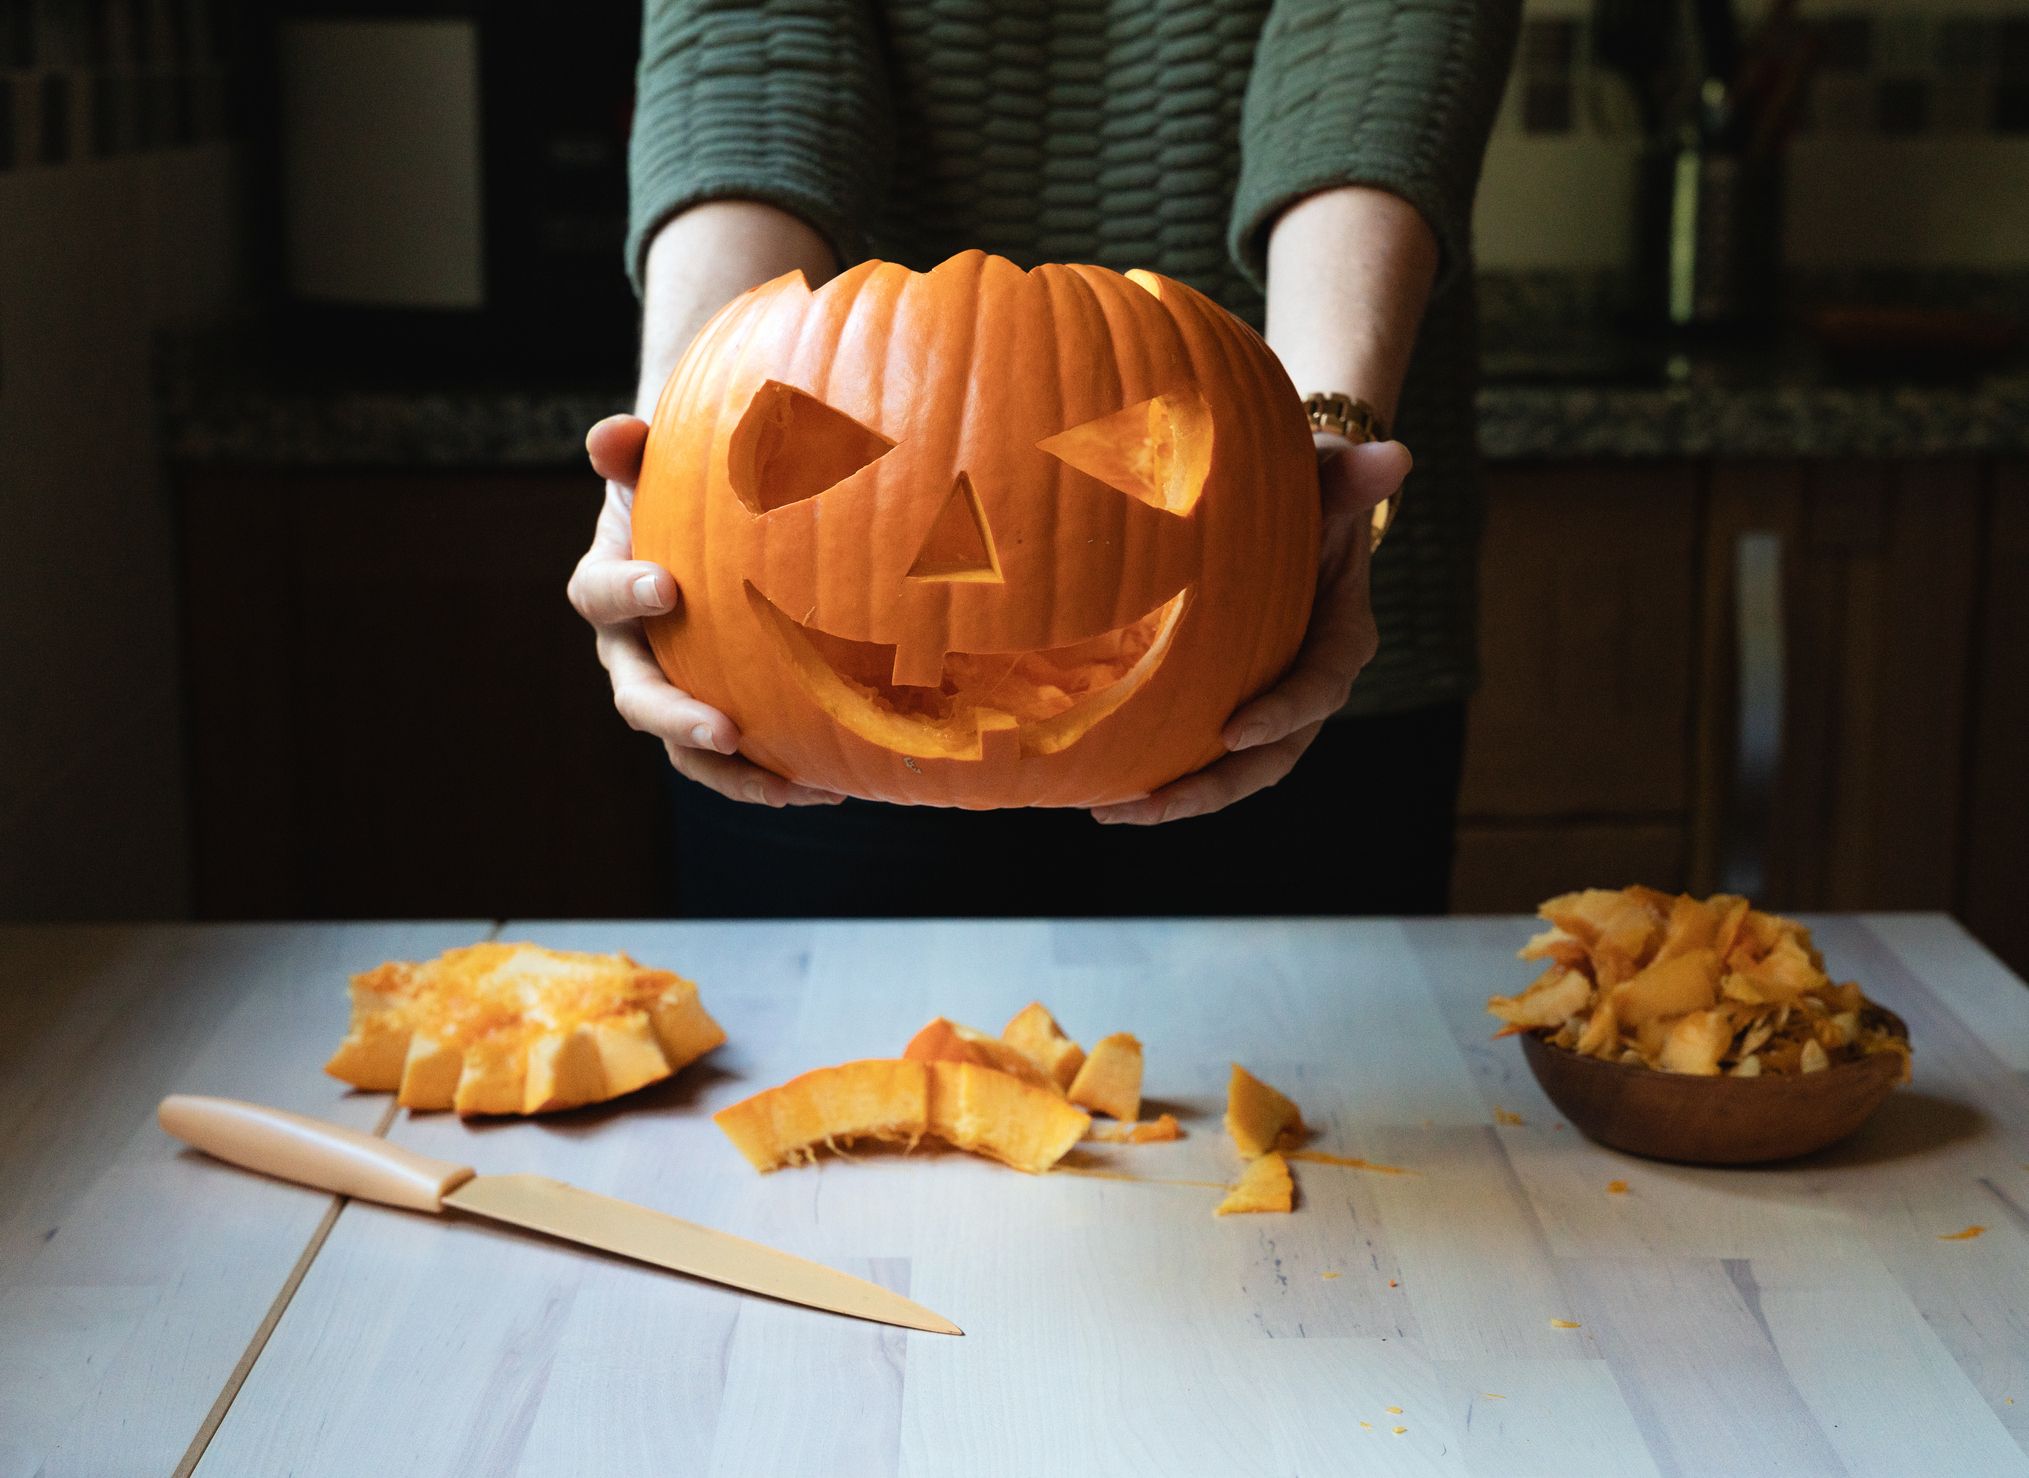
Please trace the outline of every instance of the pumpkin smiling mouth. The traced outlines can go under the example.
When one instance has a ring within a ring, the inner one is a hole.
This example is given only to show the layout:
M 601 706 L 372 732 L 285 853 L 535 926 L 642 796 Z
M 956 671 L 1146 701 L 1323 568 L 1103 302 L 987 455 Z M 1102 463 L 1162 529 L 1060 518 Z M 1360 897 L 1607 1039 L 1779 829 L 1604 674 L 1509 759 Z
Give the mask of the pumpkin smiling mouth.
M 1017 747 L 1021 754 L 1047 755 L 1067 748 L 1139 690 L 1165 658 L 1191 593 L 1188 587 L 1126 625 L 1077 643 L 1016 653 L 946 653 L 938 685 L 914 686 L 894 683 L 895 645 L 843 639 L 793 620 L 746 581 L 747 598 L 778 641 L 807 695 L 833 719 L 863 739 L 909 758 L 981 760 L 991 748 Z

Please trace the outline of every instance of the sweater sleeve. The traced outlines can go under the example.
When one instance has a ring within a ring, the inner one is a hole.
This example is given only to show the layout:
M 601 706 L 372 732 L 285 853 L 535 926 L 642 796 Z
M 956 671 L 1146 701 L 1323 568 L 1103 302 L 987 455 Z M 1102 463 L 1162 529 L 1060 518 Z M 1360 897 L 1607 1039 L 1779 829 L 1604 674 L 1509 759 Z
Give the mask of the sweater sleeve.
M 1276 0 L 1260 36 L 1244 104 L 1240 169 L 1228 239 L 1236 264 L 1258 285 L 1264 282 L 1267 230 L 1282 210 L 1307 194 L 1339 185 L 1364 185 L 1398 194 L 1421 212 L 1439 242 L 1441 283 L 1470 258 L 1470 209 L 1484 153 L 1509 67 L 1519 23 L 1520 0 Z
M 878 35 L 865 0 L 650 0 L 645 9 L 629 161 L 630 195 L 627 266 L 638 293 L 646 247 L 662 223 L 691 205 L 717 198 L 758 199 L 796 214 L 827 238 L 843 263 L 862 255 L 866 220 L 885 188 L 890 148 L 890 126 Z

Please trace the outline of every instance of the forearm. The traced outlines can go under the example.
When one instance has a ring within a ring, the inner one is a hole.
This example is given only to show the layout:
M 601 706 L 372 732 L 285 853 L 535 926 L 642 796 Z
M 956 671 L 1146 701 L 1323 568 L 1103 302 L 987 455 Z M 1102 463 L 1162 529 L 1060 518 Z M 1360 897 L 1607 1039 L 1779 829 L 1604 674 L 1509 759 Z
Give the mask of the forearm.
M 1402 384 L 1438 265 L 1438 243 L 1421 212 L 1394 193 L 1358 186 L 1341 186 L 1309 195 L 1284 210 L 1270 229 L 1267 250 L 1267 338 L 1301 393 L 1338 392 L 1365 400 L 1388 426 L 1394 425 Z
M 649 418 L 666 379 L 692 338 L 714 313 L 742 291 L 800 268 L 813 287 L 830 278 L 838 265 L 826 240 L 798 216 L 773 206 L 743 199 L 703 202 L 671 218 L 652 239 L 644 263 L 641 367 L 636 400 L 636 414 Z

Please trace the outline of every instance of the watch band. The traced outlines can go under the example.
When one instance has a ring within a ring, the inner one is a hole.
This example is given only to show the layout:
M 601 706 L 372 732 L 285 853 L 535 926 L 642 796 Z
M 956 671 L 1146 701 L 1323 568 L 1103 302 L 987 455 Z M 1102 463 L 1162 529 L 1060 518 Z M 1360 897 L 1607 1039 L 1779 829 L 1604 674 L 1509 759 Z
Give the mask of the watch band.
M 1364 401 L 1339 393 L 1314 393 L 1304 398 L 1304 409 L 1313 429 L 1339 435 L 1356 444 L 1389 439 L 1387 429 L 1375 411 Z M 1398 511 L 1400 496 L 1399 492 L 1385 499 L 1372 510 L 1370 553 L 1378 550 Z

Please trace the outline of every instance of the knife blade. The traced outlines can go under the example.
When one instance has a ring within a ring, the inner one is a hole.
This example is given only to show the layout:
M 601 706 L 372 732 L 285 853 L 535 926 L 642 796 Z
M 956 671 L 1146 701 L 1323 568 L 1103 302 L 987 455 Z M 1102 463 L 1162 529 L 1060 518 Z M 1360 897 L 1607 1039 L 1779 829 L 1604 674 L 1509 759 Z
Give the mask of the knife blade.
M 159 1106 L 158 1119 L 166 1133 L 218 1159 L 316 1189 L 438 1215 L 449 1209 L 513 1225 L 688 1275 L 828 1312 L 934 1333 L 963 1334 L 951 1321 L 878 1284 L 755 1242 L 551 1179 L 529 1174 L 479 1175 L 471 1167 L 432 1158 L 339 1125 L 244 1101 L 196 1095 L 171 1095 Z

